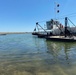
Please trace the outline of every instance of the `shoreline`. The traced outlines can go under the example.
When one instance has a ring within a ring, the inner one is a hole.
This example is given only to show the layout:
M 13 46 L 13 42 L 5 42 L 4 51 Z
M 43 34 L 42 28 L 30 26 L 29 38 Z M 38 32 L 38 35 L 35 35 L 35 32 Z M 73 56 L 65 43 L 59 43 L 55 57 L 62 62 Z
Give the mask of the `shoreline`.
M 33 32 L 0 32 L 0 35 L 12 34 L 22 34 L 31 33 Z

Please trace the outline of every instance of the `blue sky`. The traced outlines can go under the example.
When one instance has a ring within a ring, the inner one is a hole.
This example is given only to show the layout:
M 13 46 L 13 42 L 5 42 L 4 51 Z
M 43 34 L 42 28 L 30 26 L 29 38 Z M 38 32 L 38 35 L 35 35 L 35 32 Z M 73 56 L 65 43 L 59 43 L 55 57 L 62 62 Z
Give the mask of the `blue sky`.
M 55 12 L 54 7 L 55 9 L 55 2 L 59 3 L 60 5 L 60 7 L 58 9 L 60 10 L 60 14 L 59 12 L 56 17 L 60 17 L 59 18 L 67 16 L 75 23 L 76 19 L 75 16 L 76 18 L 76 1 L 74 0 L 0 0 L 0 32 L 26 32 L 26 31 L 28 32 L 33 31 L 34 27 L 35 27 L 35 23 L 37 22 L 50 20 L 51 18 L 55 18 Z M 61 19 L 60 21 L 62 22 Z M 63 20 L 64 22 L 64 19 Z

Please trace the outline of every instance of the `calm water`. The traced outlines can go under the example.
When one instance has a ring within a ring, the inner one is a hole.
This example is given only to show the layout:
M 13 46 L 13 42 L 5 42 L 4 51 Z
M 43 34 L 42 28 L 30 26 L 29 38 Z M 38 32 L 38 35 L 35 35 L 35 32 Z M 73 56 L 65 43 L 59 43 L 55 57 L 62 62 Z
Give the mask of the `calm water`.
M 35 37 L 37 36 L 33 36 L 30 34 L 11 34 L 9 35 L 1 35 L 0 38 L 0 75 L 76 75 L 76 43 L 70 43 L 56 42 L 46 41 L 46 39 L 42 39 Z

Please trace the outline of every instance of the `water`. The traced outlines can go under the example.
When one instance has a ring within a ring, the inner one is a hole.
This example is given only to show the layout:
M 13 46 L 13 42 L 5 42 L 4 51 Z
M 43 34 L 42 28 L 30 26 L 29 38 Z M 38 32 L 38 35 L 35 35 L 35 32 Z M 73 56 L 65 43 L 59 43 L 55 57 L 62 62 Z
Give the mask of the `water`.
M 67 43 L 60 42 L 56 42 L 46 41 L 46 39 L 42 39 L 35 37 L 37 36 L 33 36 L 30 34 L 11 34 L 7 35 L 1 35 L 0 38 L 0 75 L 76 75 L 76 43 L 71 43 L 65 42 Z

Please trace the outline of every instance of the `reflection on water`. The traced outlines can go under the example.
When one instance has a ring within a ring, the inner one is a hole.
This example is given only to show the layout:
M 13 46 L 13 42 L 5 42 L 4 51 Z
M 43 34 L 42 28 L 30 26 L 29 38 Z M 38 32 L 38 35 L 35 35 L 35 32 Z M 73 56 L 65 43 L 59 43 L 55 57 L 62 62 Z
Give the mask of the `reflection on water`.
M 76 50 L 76 43 L 71 43 L 65 42 L 67 43 L 61 42 L 54 42 L 48 41 L 46 42 L 47 44 L 48 51 L 47 52 L 51 54 L 51 56 L 52 54 L 54 58 L 58 60 L 62 63 L 64 64 L 66 63 L 69 62 L 67 63 L 71 65 L 73 62 L 74 64 L 76 52 L 75 48 Z M 62 62 L 62 60 L 63 60 L 63 61 Z M 66 62 L 66 61 L 67 61 L 68 62 Z
M 37 36 L 33 36 L 30 34 L 11 34 L 13 35 L 0 36 L 0 75 L 76 75 L 76 70 L 75 72 L 76 68 L 76 43 L 70 43 L 56 42 L 46 41 L 46 39 L 42 39 L 35 37 Z

